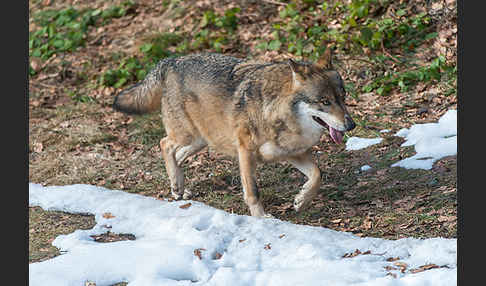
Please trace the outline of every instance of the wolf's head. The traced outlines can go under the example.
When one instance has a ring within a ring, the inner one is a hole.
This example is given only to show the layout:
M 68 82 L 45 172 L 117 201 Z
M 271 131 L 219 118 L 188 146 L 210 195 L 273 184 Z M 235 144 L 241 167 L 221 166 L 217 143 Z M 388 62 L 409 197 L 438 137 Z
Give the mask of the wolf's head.
M 307 128 L 322 129 L 328 129 L 331 137 L 338 144 L 342 143 L 343 135 L 345 131 L 349 131 L 355 128 L 355 124 L 347 110 L 344 101 L 346 93 L 343 85 L 343 81 L 339 73 L 333 69 L 331 59 L 331 51 L 329 47 L 317 63 L 297 62 L 290 59 L 288 63 L 292 71 L 292 93 L 294 97 L 293 103 L 293 107 Z

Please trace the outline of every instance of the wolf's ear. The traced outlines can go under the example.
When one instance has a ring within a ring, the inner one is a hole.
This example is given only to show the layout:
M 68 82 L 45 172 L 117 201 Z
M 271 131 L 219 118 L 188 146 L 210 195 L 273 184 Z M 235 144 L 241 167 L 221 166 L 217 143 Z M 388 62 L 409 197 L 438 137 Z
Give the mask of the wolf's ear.
M 332 54 L 331 47 L 329 46 L 327 46 L 323 54 L 319 59 L 316 64 L 319 68 L 324 69 L 332 69 Z
M 304 80 L 302 68 L 299 64 L 291 59 L 288 59 L 288 64 L 290 67 L 292 71 L 293 87 L 295 88 L 300 86 L 303 84 Z

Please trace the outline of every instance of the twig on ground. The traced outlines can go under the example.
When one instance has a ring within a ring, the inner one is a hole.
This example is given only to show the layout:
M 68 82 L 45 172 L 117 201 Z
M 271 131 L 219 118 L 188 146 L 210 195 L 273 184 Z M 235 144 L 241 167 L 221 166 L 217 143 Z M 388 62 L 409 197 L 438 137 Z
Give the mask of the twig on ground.
M 278 5 L 285 6 L 288 4 L 284 3 L 278 2 L 270 0 L 263 0 L 263 1 L 268 3 Z

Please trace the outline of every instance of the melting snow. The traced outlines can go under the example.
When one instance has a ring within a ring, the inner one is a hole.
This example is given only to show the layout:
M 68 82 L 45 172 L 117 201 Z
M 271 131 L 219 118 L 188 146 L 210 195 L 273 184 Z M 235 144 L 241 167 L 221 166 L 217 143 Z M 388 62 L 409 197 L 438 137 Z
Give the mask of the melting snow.
M 88 185 L 55 186 L 45 187 L 35 184 L 29 184 L 29 206 L 41 206 L 44 210 L 55 210 L 73 213 L 89 213 L 95 216 L 96 226 L 88 230 L 77 230 L 71 234 L 58 236 L 52 243 L 65 253 L 52 259 L 29 265 L 29 285 L 83 285 L 87 281 L 95 282 L 97 286 L 108 285 L 124 281 L 130 286 L 145 285 L 357 285 L 456 285 L 457 273 L 457 239 L 432 238 L 428 239 L 407 238 L 396 240 L 388 240 L 376 238 L 361 238 L 350 233 L 340 232 L 320 227 L 297 225 L 275 219 L 263 219 L 227 213 L 195 201 L 187 209 L 179 208 L 189 201 L 170 202 L 134 194 Z M 100 244 L 89 236 L 105 233 L 109 224 L 112 233 L 132 233 L 137 239 Z M 386 260 L 391 257 L 400 257 L 399 261 L 408 264 L 407 271 L 388 270 L 384 267 L 395 267 L 394 263 Z M 413 273 L 408 270 L 431 263 L 444 267 Z M 343 259 L 344 254 L 353 253 L 357 248 L 363 253 L 369 250 L 370 254 Z M 199 251 L 201 258 L 195 255 L 195 249 Z M 397 278 L 392 277 L 389 273 L 395 274 Z M 102 215 L 109 212 L 112 216 Z
M 392 167 L 398 166 L 409 169 L 431 169 L 434 162 L 443 157 L 449 156 L 457 154 L 457 110 L 449 110 L 439 119 L 438 123 L 415 124 L 408 129 L 406 128 L 402 129 L 395 134 L 395 136 L 405 137 L 406 141 L 400 146 L 410 146 L 414 145 L 416 153 L 414 156 L 404 159 L 392 165 Z
M 361 168 L 361 171 L 367 171 L 367 170 L 371 169 L 371 166 L 367 165 L 363 165 Z
M 357 150 L 365 148 L 370 146 L 376 144 L 380 143 L 383 139 L 384 138 L 366 138 L 354 137 L 350 137 L 346 142 L 346 150 Z

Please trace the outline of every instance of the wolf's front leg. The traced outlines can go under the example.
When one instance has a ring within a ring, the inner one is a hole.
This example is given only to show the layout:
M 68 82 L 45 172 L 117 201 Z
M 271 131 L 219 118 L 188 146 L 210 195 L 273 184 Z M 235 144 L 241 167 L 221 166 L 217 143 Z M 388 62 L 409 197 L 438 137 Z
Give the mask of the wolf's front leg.
M 310 151 L 298 156 L 294 156 L 288 159 L 291 164 L 305 175 L 308 177 L 308 181 L 304 184 L 301 191 L 296 196 L 294 200 L 294 208 L 297 212 L 302 210 L 308 207 L 313 198 L 316 196 L 320 186 L 320 171 L 317 165 L 313 162 L 311 153 Z
M 269 216 L 265 214 L 261 201 L 259 199 L 259 194 L 258 189 L 256 183 L 255 175 L 256 167 L 256 161 L 253 154 L 247 149 L 245 145 L 240 142 L 238 150 L 238 154 L 240 173 L 242 185 L 244 193 L 244 199 L 250 210 L 251 216 L 264 217 Z

